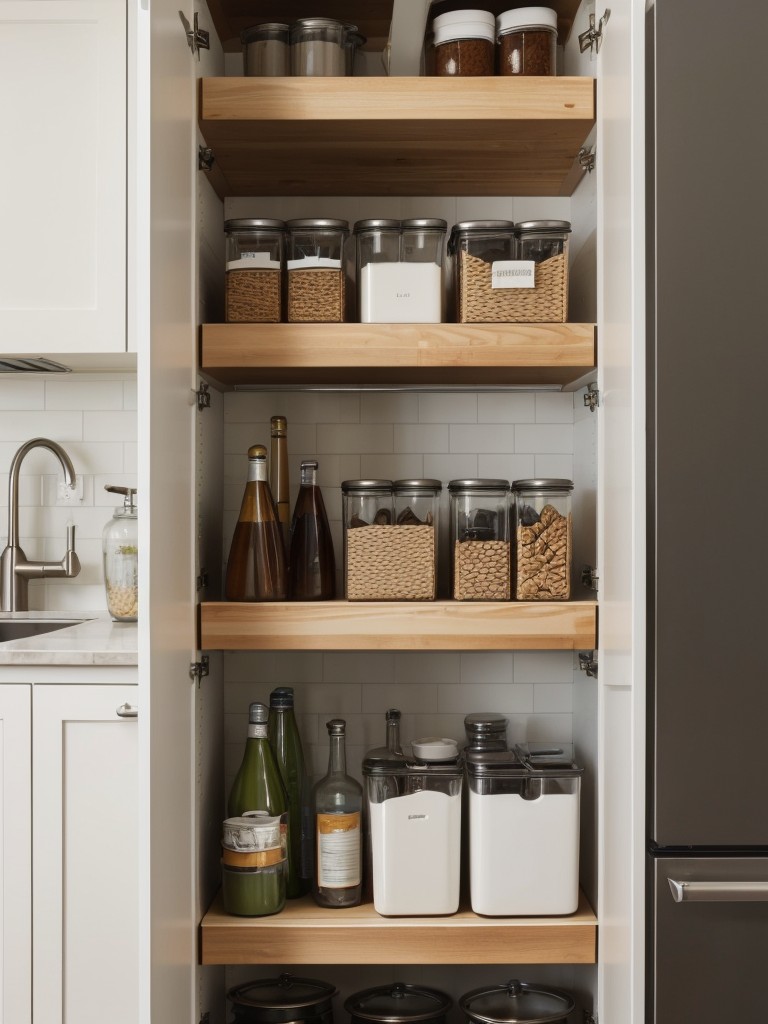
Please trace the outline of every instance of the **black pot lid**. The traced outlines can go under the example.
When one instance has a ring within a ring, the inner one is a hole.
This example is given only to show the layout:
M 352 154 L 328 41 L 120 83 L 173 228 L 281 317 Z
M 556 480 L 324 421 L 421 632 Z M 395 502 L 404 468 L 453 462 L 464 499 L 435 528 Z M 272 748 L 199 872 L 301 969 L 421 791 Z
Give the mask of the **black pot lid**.
M 460 998 L 459 1005 L 471 1020 L 480 1024 L 553 1024 L 564 1021 L 575 1008 L 575 1001 L 569 993 L 558 990 L 512 980 L 505 985 L 473 990 Z
M 334 986 L 322 981 L 282 974 L 279 978 L 265 979 L 242 984 L 229 990 L 228 999 L 236 1005 L 277 1011 L 294 1010 L 299 1011 L 306 1008 L 312 1008 L 336 995 L 338 991 Z
M 345 1003 L 345 1010 L 357 1019 L 388 1024 L 425 1021 L 444 1015 L 452 1005 L 452 999 L 441 991 L 420 986 L 395 983 L 390 985 L 373 988 L 351 995 Z

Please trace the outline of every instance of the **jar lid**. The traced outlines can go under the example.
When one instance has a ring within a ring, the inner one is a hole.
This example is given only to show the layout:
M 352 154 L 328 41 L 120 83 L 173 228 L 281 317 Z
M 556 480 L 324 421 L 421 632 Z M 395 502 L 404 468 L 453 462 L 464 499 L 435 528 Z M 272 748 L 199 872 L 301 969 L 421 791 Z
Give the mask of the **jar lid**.
M 393 490 L 397 493 L 423 492 L 428 493 L 440 493 L 442 490 L 442 481 L 435 479 L 402 479 L 393 481 Z
M 427 762 L 443 762 L 456 759 L 459 753 L 457 742 L 451 738 L 439 737 L 423 737 L 412 741 L 412 747 L 414 755 L 421 760 Z
M 405 1021 L 414 1024 L 420 1021 L 426 1021 L 445 1014 L 453 1004 L 451 998 L 441 991 L 421 986 L 397 983 L 373 988 L 351 995 L 344 1004 L 345 1010 L 359 1020 L 371 1021 L 380 1024 L 400 1024 Z
M 541 478 L 537 479 L 528 479 L 512 481 L 511 490 L 515 492 L 534 492 L 538 491 L 545 492 L 554 491 L 563 493 L 572 491 L 574 486 L 573 481 L 567 479 L 549 478 Z
M 300 218 L 286 221 L 286 228 L 291 231 L 310 230 L 317 230 L 321 229 L 347 231 L 349 230 L 349 225 L 347 220 L 328 218 Z
M 469 735 L 470 732 L 475 735 L 501 732 L 506 733 L 507 725 L 507 719 L 505 715 L 498 713 L 473 713 L 465 716 L 464 723 L 465 729 Z
M 281 231 L 285 229 L 286 226 L 284 221 L 276 219 L 258 218 L 238 218 L 238 219 L 225 220 L 224 227 L 225 232 L 245 231 L 252 230 Z
M 449 492 L 454 493 L 466 491 L 496 491 L 501 490 L 505 492 L 510 488 L 509 481 L 502 479 L 466 479 L 462 480 L 451 480 L 448 485 Z
M 395 230 L 399 231 L 401 224 L 399 220 L 393 219 L 382 218 L 378 219 L 368 219 L 355 222 L 353 229 L 354 233 L 358 233 L 363 231 L 380 229 L 381 230 Z
M 479 39 L 494 43 L 495 37 L 495 25 L 493 21 L 489 24 L 483 20 L 469 20 L 451 24 L 437 25 L 438 19 L 437 17 L 434 24 L 433 45 L 438 46 L 444 43 L 459 40 Z M 480 14 L 485 14 L 488 12 L 476 12 Z
M 393 485 L 391 480 L 363 479 L 359 480 L 348 480 L 342 481 L 341 486 L 342 493 L 350 493 L 354 491 L 378 491 L 382 490 L 391 491 Z
M 247 1007 L 264 1011 L 259 1017 L 260 1021 L 267 1022 L 296 1021 L 306 1017 L 315 1016 L 320 1004 L 329 1004 L 338 991 L 335 987 L 327 982 L 299 977 L 295 977 L 286 973 L 275 979 L 264 979 L 245 983 L 228 990 L 227 998 L 236 1006 Z
M 286 23 L 261 23 L 242 30 L 240 36 L 241 43 L 245 44 L 252 40 L 257 39 L 262 35 L 272 33 L 288 33 L 290 26 Z
M 515 232 L 518 234 L 528 234 L 571 233 L 571 223 L 566 221 L 556 220 L 532 220 L 530 221 L 518 222 L 515 226 Z
M 450 12 L 436 16 L 433 21 L 433 30 L 436 31 L 445 26 L 453 25 L 468 22 L 477 22 L 489 25 L 495 28 L 495 15 L 491 12 L 479 9 L 464 9 Z
M 515 30 L 541 28 L 557 30 L 557 12 L 553 9 L 546 7 L 523 7 L 504 12 L 499 15 L 496 24 L 497 32 L 501 34 Z
M 436 230 L 447 231 L 447 221 L 437 218 L 416 218 L 414 219 L 406 219 L 402 221 L 402 230 Z
M 512 980 L 505 985 L 474 990 L 462 996 L 459 1001 L 460 1007 L 472 1021 L 482 1024 L 522 1024 L 526 1022 L 533 1024 L 562 1023 L 575 1008 L 575 1000 L 568 992 Z
M 270 694 L 270 708 L 294 708 L 294 691 L 293 687 L 287 686 L 275 688 Z
M 319 29 L 326 28 L 333 29 L 338 28 L 346 31 L 357 30 L 356 26 L 333 19 L 327 18 L 312 18 L 296 19 L 291 28 L 292 34 L 307 29 Z
M 509 777 L 526 778 L 552 778 L 577 777 L 583 775 L 583 769 L 574 761 L 572 745 L 553 747 L 519 744 L 510 750 L 490 750 L 469 747 L 464 752 L 468 774 L 473 777 L 482 778 L 505 778 Z
M 468 221 L 459 222 L 453 226 L 452 233 L 462 234 L 467 233 L 510 232 L 514 230 L 515 226 L 514 221 L 504 220 L 470 220 Z

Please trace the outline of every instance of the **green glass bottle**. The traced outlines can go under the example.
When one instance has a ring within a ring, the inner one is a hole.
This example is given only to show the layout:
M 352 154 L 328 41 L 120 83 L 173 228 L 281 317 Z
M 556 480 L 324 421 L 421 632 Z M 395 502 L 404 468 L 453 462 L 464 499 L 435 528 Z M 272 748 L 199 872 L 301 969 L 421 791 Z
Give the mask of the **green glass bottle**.
M 294 692 L 292 687 L 279 687 L 272 691 L 270 698 L 268 732 L 271 745 L 276 758 L 288 799 L 290 849 L 287 895 L 289 899 L 304 895 L 309 891 L 311 874 L 311 836 L 307 835 L 308 807 L 307 780 L 302 746 L 294 711 Z

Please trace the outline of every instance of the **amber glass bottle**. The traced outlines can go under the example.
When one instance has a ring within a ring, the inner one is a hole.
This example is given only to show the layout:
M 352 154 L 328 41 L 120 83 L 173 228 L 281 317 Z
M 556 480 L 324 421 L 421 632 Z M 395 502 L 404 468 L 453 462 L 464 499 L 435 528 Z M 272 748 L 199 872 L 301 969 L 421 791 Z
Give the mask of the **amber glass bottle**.
M 271 421 L 271 445 L 269 471 L 269 482 L 276 509 L 287 555 L 290 536 L 290 518 L 289 473 L 287 443 L 287 419 L 282 416 L 272 416 Z
M 248 450 L 249 467 L 245 491 L 230 550 L 226 573 L 225 596 L 228 601 L 274 601 L 287 599 L 287 578 L 285 550 L 275 507 L 267 480 L 266 449 L 263 445 L 255 445 Z
M 318 462 L 305 460 L 301 465 L 301 484 L 292 520 L 289 563 L 290 597 L 297 600 L 332 600 L 335 596 L 335 563 L 332 539 L 321 490 L 316 481 Z

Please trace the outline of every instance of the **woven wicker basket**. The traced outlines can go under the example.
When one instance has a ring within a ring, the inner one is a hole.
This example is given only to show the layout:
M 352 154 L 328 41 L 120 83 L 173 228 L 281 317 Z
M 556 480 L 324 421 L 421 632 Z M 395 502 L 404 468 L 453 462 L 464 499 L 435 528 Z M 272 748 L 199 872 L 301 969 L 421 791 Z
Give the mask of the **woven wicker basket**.
M 458 270 L 457 319 L 459 323 L 510 322 L 543 323 L 563 323 L 567 321 L 568 305 L 568 260 L 564 253 L 537 264 L 535 270 L 535 288 L 492 289 L 492 264 L 461 250 Z
M 426 525 L 414 526 L 384 526 L 371 525 L 346 530 L 346 595 L 348 600 L 434 600 L 436 591 L 434 537 L 434 527 Z

